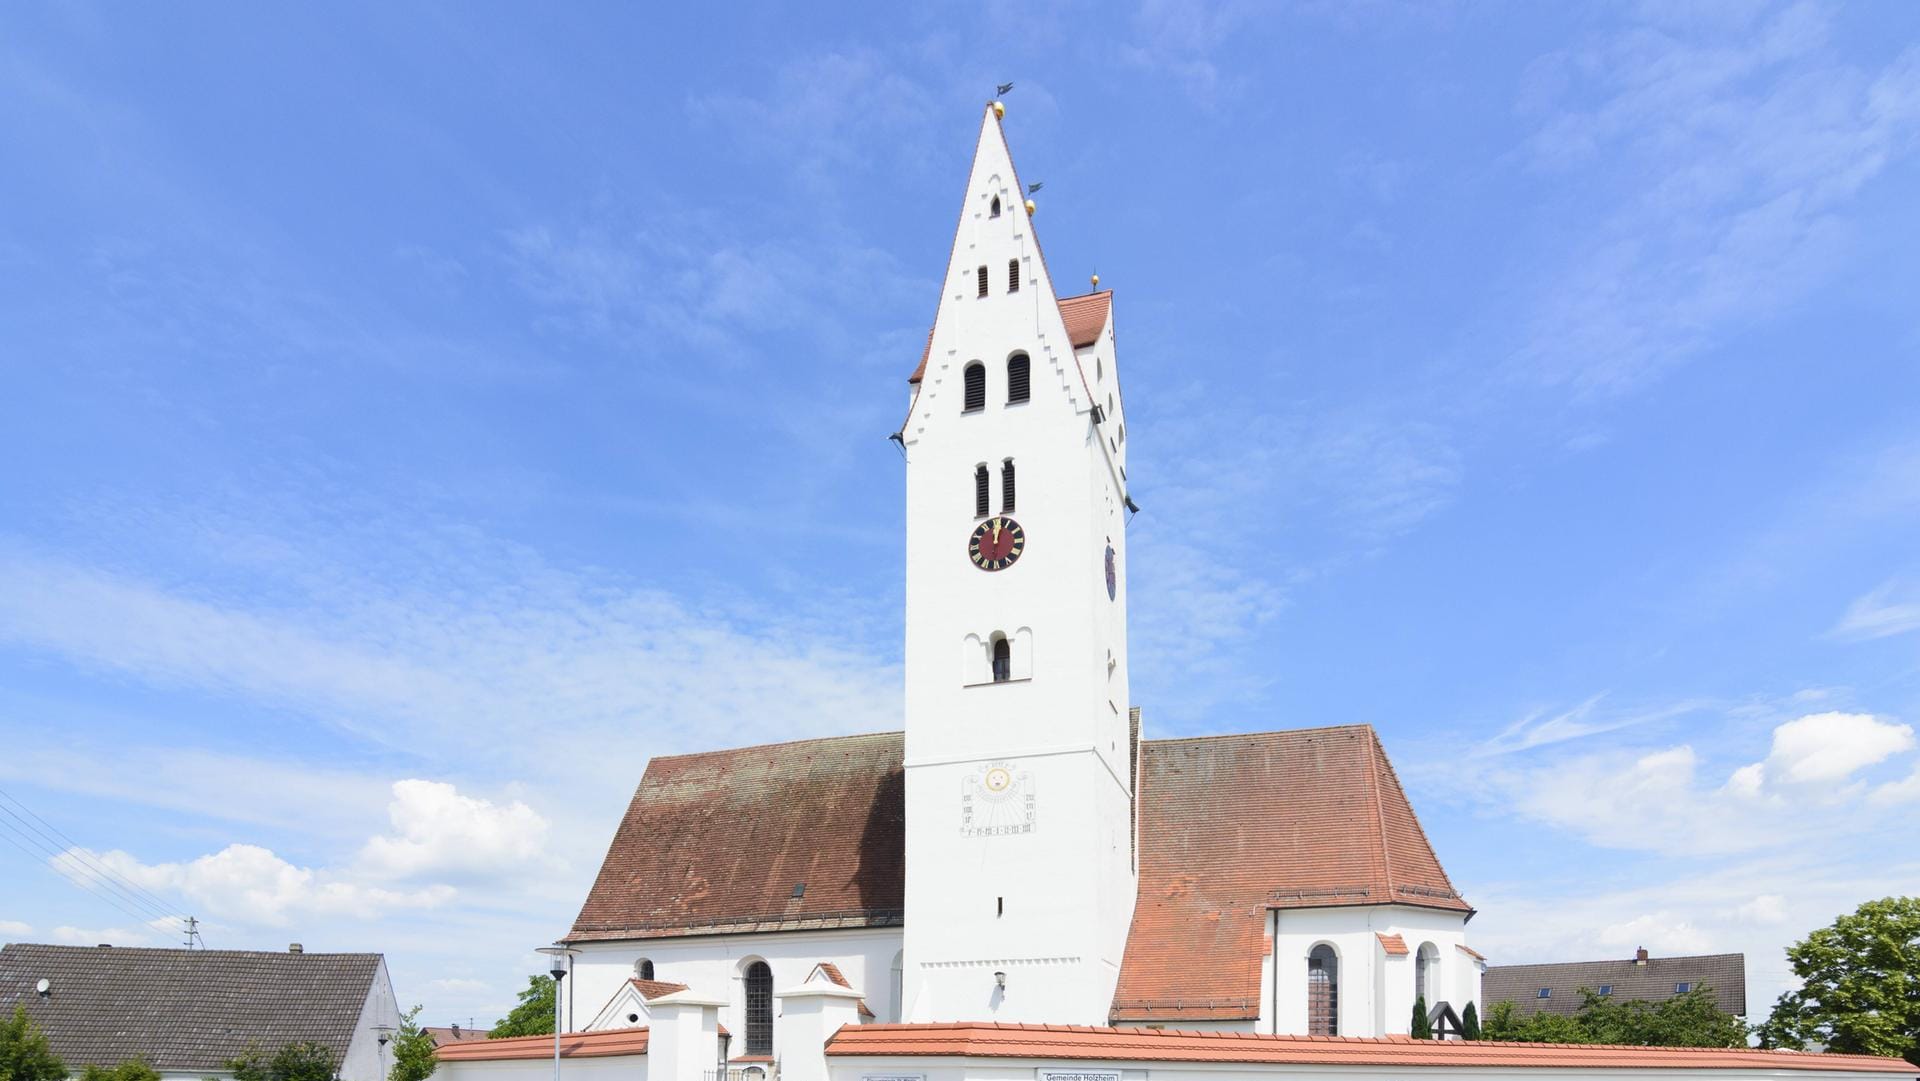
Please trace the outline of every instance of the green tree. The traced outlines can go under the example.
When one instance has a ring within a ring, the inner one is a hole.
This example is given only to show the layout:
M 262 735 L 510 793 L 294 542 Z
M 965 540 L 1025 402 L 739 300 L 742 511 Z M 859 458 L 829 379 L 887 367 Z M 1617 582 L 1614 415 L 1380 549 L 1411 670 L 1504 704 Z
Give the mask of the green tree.
M 529 978 L 529 985 L 518 994 L 519 1001 L 506 1017 L 495 1023 L 488 1038 L 501 1038 L 534 1035 L 553 1034 L 556 1006 L 556 983 L 550 975 L 536 975 Z
M 237 1081 L 331 1081 L 337 1064 L 331 1051 L 323 1045 L 312 1041 L 285 1044 L 269 1058 L 257 1044 L 253 1044 L 240 1056 L 228 1062 L 227 1067 Z
M 1414 1004 L 1410 1025 L 1410 1035 L 1416 1039 L 1431 1039 L 1433 1034 L 1426 1003 L 1424 996 L 1417 996 Z
M 54 1053 L 44 1035 L 28 1017 L 24 1007 L 16 1005 L 11 1018 L 0 1021 L 0 1081 L 64 1081 L 68 1074 L 66 1067 Z
M 1797 1048 L 1817 1045 L 1839 1052 L 1899 1057 L 1920 1066 L 1920 897 L 1891 897 L 1864 903 L 1852 914 L 1844 915 L 1787 949 L 1787 955 L 1802 988 L 1782 995 L 1759 1032 L 1763 1046 Z
M 81 1081 L 161 1081 L 161 1076 L 145 1059 L 137 1057 L 125 1061 L 114 1067 L 105 1067 L 97 1065 L 88 1065 L 81 1076 Z
M 1474 1003 L 1469 1001 L 1466 1005 L 1461 1017 L 1462 1038 L 1466 1040 L 1478 1040 L 1483 1038 L 1478 1012 Z
M 416 1005 L 402 1016 L 398 1033 L 391 1044 L 394 1064 L 389 1074 L 389 1081 L 423 1081 L 433 1074 L 437 1066 L 437 1057 L 432 1037 L 417 1022 L 422 1009 L 421 1005 Z
M 1499 1002 L 1490 1007 L 1482 1037 L 1501 1041 L 1684 1047 L 1746 1047 L 1747 1025 L 1719 1008 L 1709 986 L 1702 984 L 1683 994 L 1655 1002 L 1617 999 L 1581 989 L 1582 1005 L 1571 1015 L 1542 1012 L 1523 1018 L 1513 1002 Z

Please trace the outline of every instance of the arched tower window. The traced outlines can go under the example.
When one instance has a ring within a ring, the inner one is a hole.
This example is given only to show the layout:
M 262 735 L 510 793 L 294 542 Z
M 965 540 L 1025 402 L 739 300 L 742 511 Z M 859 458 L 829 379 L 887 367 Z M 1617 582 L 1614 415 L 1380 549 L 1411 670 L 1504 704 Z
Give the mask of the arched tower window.
M 1308 1036 L 1338 1036 L 1338 999 L 1339 987 L 1338 958 L 1331 946 L 1324 944 L 1313 947 L 1308 956 L 1307 997 Z
M 1030 361 L 1025 353 L 1017 353 L 1008 359 L 1008 403 L 1027 402 L 1030 398 Z
M 1001 473 L 1002 493 L 1002 514 L 1010 514 L 1015 511 L 1016 501 L 1015 469 L 1013 459 L 1004 459 Z
M 1000 216 L 1001 212 L 1001 200 L 997 195 L 992 198 L 990 205 L 989 214 L 989 218 L 996 218 Z
M 651 959 L 643 958 L 635 963 L 635 972 L 638 979 L 650 981 L 655 979 L 655 966 Z
M 992 678 L 994 682 L 1008 682 L 1012 677 L 1012 656 L 1010 643 L 1004 635 L 995 635 L 992 645 Z
M 1020 287 L 1020 268 L 1018 259 L 1013 259 L 1008 261 L 1008 292 L 1017 292 Z
M 989 477 L 987 468 L 985 464 L 981 464 L 976 467 L 974 478 L 975 496 L 975 513 L 976 517 L 986 518 L 989 513 Z
M 772 1055 L 773 1031 L 772 974 L 769 966 L 763 961 L 756 961 L 748 965 L 744 974 L 746 1031 L 744 1052 L 749 1055 Z
M 985 401 L 985 370 L 983 364 L 976 362 L 968 365 L 964 371 L 963 412 L 983 410 Z

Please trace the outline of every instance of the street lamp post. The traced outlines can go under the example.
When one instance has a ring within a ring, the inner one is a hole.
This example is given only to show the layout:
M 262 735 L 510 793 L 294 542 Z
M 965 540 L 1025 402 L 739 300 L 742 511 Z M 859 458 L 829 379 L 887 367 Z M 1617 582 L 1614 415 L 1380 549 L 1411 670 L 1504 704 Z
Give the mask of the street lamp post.
M 539 948 L 537 952 L 548 957 L 551 963 L 550 973 L 555 982 L 554 1055 L 554 1081 L 560 1081 L 561 1040 L 562 1024 L 561 984 L 568 972 L 568 961 L 580 951 L 567 946 L 558 944 Z
M 377 1038 L 379 1059 L 380 1081 L 388 1081 L 385 1052 L 387 1046 L 392 1039 L 395 1027 L 383 1024 L 374 1026 L 374 1031 L 378 1034 Z

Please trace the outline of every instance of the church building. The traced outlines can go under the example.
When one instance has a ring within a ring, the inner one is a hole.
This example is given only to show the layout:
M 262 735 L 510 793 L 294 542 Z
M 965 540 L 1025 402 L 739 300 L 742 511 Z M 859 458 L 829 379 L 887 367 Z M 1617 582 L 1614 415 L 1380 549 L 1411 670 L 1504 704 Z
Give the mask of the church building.
M 1381 1057 L 1375 1067 L 1484 1064 L 1466 1057 L 1431 1063 L 1419 1056 L 1490 1045 L 1406 1040 L 1417 1000 L 1444 1035 L 1480 997 L 1485 961 L 1467 941 L 1474 910 L 1449 879 L 1373 728 L 1355 725 L 1164 740 L 1146 739 L 1128 687 L 1129 431 L 1112 291 L 1063 296 L 1044 257 L 995 102 L 985 110 L 935 314 L 897 439 L 906 454 L 904 730 L 676 755 L 650 761 L 586 900 L 561 944 L 576 951 L 562 984 L 563 1052 L 580 1066 L 643 1055 L 653 1081 L 680 1081 L 686 1062 L 705 1063 L 704 1078 L 788 1073 L 793 1081 L 970 1077 L 969 1057 L 991 1064 L 988 1077 L 1031 1076 L 1036 1062 L 1080 1063 L 1042 1081 L 1140 1081 L 1140 1061 L 1284 1062 L 1300 1048 L 1338 1045 Z M 455 1081 L 515 1058 L 552 1058 L 552 1037 L 445 1047 Z
M 621 1023 L 645 1008 L 601 1009 L 642 980 L 680 984 L 722 998 L 734 1055 L 777 1056 L 782 1018 L 772 993 L 825 966 L 858 990 L 875 1019 L 1196 1026 L 1250 1032 L 1368 1036 L 1407 1031 L 1415 998 L 1456 1014 L 1477 998 L 1482 961 L 1466 944 L 1472 909 L 1451 884 L 1372 729 L 1354 726 L 1164 741 L 1144 740 L 1128 684 L 1128 428 L 1112 291 L 1059 296 L 995 110 L 984 115 L 939 302 L 901 430 L 907 480 L 904 730 L 653 759 L 566 942 L 580 950 L 565 986 L 577 1021 Z

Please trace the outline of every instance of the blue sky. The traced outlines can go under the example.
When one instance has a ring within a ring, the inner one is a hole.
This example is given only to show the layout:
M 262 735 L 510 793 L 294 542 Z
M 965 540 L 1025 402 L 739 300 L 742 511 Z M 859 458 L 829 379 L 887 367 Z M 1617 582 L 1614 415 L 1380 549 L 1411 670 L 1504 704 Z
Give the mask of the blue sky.
M 1786 984 L 1781 946 L 1866 898 L 1920 890 L 1910 820 L 1920 805 L 1920 211 L 1920 9 L 1912 5 L 1182 5 L 864 9 L 641 10 L 634 5 L 8 6 L 0 28 L 0 787 L 87 852 L 55 868 L 0 817 L 0 938 L 131 943 L 176 937 L 68 881 L 104 864 L 205 922 L 210 945 L 385 950 L 401 996 L 439 1022 L 497 1016 L 574 910 L 649 755 L 899 725 L 902 466 L 889 443 L 936 296 L 981 102 L 1010 79 L 1008 128 L 1057 280 L 1113 286 L 1134 441 L 1133 694 L 1157 736 L 1368 722 L 1379 727 L 1445 864 L 1479 912 L 1473 940 L 1498 962 L 1746 949 L 1757 1011 Z

